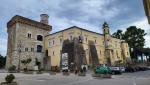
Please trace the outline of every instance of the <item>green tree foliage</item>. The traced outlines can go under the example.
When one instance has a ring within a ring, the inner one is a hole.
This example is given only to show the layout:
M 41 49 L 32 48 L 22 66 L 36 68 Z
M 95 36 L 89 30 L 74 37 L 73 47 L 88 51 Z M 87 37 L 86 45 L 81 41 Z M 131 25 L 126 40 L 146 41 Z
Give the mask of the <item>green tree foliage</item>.
M 117 30 L 117 32 L 113 33 L 113 37 L 120 39 L 121 39 L 125 40 L 128 44 L 130 48 L 130 54 L 132 58 L 136 58 L 138 56 L 136 55 L 141 55 L 142 57 L 142 53 L 145 53 L 142 51 L 146 51 L 147 50 L 143 50 L 143 49 L 145 42 L 144 36 L 146 35 L 145 31 L 143 29 L 139 28 L 138 28 L 135 26 L 130 26 L 129 29 L 128 27 L 124 33 L 122 33 L 122 30 Z M 133 48 L 133 50 L 131 53 L 131 48 Z M 147 51 L 146 54 L 148 54 Z
M 128 28 L 127 29 L 124 34 L 124 37 L 122 38 L 124 38 L 127 43 L 128 41 L 129 46 L 132 48 L 143 48 L 145 43 L 144 35 L 145 36 L 146 35 L 145 31 L 140 28 L 138 28 L 135 26 L 131 26 Z
M 6 57 L 5 57 L 1 55 L 0 56 L 0 68 L 4 68 L 5 66 L 6 61 Z
M 16 77 L 12 74 L 10 74 L 5 77 L 6 83 L 12 83 L 15 78 Z
M 32 60 L 33 59 L 29 58 L 27 59 L 21 60 L 21 63 L 25 65 L 26 68 L 23 70 L 27 71 L 28 63 L 29 65 Z
M 121 39 L 123 38 L 123 35 L 122 30 L 117 30 L 117 32 L 113 33 L 112 36 L 116 38 Z

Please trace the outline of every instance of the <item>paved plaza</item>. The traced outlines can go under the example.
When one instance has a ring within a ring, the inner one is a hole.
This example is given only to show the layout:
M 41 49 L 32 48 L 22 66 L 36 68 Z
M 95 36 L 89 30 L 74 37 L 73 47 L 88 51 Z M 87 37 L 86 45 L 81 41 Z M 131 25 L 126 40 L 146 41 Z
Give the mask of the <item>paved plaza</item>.
M 80 76 L 77 76 L 73 74 L 72 74 L 68 76 L 64 76 L 61 74 L 60 73 L 55 75 L 51 75 L 47 73 L 39 74 L 30 74 L 14 73 L 15 77 L 16 75 L 16 80 L 19 84 L 20 85 L 150 85 L 150 71 L 140 71 L 142 72 L 129 73 L 125 73 L 121 75 L 118 75 L 112 76 L 112 79 L 105 79 L 95 78 L 91 77 L 91 74 L 86 74 L 88 75 L 84 77 Z M 0 82 L 4 81 L 4 77 L 9 73 L 0 73 Z

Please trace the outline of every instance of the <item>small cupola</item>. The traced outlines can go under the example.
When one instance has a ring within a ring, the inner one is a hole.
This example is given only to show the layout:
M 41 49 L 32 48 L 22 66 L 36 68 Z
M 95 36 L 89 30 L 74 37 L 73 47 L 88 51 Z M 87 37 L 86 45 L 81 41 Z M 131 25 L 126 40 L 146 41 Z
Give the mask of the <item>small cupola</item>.
M 109 26 L 106 21 L 105 23 L 104 21 L 103 28 L 103 33 L 105 34 L 109 34 Z
M 48 24 L 49 23 L 48 18 L 49 20 L 49 16 L 46 14 L 42 14 L 40 15 L 41 19 L 40 22 L 46 24 Z

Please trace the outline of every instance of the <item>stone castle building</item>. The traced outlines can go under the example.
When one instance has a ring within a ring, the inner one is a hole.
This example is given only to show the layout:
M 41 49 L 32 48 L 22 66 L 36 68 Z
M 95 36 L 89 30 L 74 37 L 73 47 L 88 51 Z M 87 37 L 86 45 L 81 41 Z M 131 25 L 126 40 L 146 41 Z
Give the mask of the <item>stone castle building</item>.
M 41 16 L 41 20 L 40 22 L 36 21 L 20 16 L 17 15 L 12 18 L 7 24 L 8 39 L 7 60 L 6 66 L 8 67 L 12 65 L 19 66 L 22 70 L 23 66 L 20 62 L 23 59 L 31 58 L 33 60 L 32 61 L 28 67 L 32 69 L 35 64 L 35 59 L 37 58 L 40 63 L 41 61 L 41 64 L 42 68 L 49 69 L 53 66 L 61 66 L 62 56 L 62 54 L 67 52 L 70 60 L 69 65 L 77 63 L 89 65 L 100 64 L 106 64 L 115 65 L 118 61 L 121 63 L 125 63 L 128 58 L 130 58 L 129 48 L 127 43 L 125 41 L 112 37 L 109 31 L 109 27 L 107 23 L 105 22 L 102 27 L 103 33 L 103 34 L 98 33 L 94 32 L 75 26 L 66 29 L 53 33 L 48 33 L 52 30 L 52 26 L 48 24 L 48 15 L 46 14 L 42 14 Z M 65 44 L 66 41 L 69 44 Z
M 144 10 L 145 8 L 145 13 L 148 19 L 149 25 L 150 23 L 150 0 L 143 0 Z

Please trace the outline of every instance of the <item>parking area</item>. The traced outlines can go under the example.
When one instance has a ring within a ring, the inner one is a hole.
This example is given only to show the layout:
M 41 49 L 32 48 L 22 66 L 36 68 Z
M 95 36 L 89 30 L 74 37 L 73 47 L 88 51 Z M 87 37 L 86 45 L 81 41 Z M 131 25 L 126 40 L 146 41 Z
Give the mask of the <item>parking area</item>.
M 121 75 L 113 75 L 111 79 L 106 79 L 96 78 L 92 77 L 90 73 L 85 76 L 79 76 L 72 74 L 71 74 L 68 76 L 64 76 L 60 73 L 59 73 L 55 75 L 50 75 L 49 73 L 37 74 L 28 74 L 18 73 L 14 73 L 14 74 L 16 77 L 15 82 L 16 80 L 19 84 L 20 85 L 93 85 L 91 84 L 96 85 L 149 85 L 150 83 L 150 71 L 138 71 L 140 72 L 128 73 L 124 73 Z M 9 73 L 0 73 L 0 82 L 4 81 L 5 76 Z

